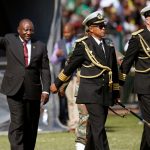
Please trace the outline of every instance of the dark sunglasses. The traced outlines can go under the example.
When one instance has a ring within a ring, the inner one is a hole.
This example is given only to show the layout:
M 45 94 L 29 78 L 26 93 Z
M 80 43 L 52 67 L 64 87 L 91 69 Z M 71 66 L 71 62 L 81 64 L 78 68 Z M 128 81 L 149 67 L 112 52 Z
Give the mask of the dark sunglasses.
M 107 25 L 103 23 L 104 24 L 99 24 L 98 26 L 100 29 L 105 28 L 106 28 Z
M 97 25 L 91 25 L 94 27 L 98 27 L 100 29 L 106 28 L 108 26 L 104 23 Z

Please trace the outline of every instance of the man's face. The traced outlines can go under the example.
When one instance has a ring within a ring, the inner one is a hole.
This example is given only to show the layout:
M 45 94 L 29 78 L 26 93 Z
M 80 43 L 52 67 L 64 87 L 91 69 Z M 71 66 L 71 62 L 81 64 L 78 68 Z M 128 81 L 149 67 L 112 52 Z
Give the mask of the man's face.
M 96 38 L 101 38 L 105 36 L 106 28 L 106 26 L 103 22 L 102 24 L 96 25 L 91 25 L 89 28 L 89 29 L 93 36 L 98 37 Z
M 146 17 L 145 21 L 146 19 L 146 23 L 149 27 L 150 25 L 150 16 Z
M 74 27 L 72 25 L 69 24 L 65 25 L 65 26 L 63 30 L 63 35 L 64 37 L 67 41 L 71 40 L 75 33 Z
M 34 31 L 34 27 L 32 23 L 32 22 L 25 20 L 27 21 L 24 21 L 20 23 L 18 28 L 18 32 L 20 36 L 23 40 L 28 41 L 30 40 L 32 35 L 33 35 Z

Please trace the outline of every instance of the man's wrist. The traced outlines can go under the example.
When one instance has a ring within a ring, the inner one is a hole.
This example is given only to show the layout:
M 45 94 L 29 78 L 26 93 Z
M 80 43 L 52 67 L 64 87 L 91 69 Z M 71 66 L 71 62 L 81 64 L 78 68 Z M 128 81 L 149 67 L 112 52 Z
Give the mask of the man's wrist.
M 42 93 L 48 94 L 49 96 L 49 92 L 43 91 Z

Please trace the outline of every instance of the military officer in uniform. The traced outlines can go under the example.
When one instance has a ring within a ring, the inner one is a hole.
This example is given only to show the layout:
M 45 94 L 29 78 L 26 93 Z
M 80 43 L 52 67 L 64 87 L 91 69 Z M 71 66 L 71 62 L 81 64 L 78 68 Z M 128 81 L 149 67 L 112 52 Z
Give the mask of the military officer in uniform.
M 58 92 L 59 88 L 69 77 L 77 68 L 80 68 L 80 80 L 79 89 L 76 102 L 79 104 L 85 104 L 89 114 L 87 132 L 87 142 L 84 150 L 109 150 L 109 146 L 105 129 L 105 124 L 108 112 L 108 107 L 114 105 L 115 101 L 118 100 L 119 96 L 118 70 L 117 62 L 115 53 L 115 49 L 111 40 L 104 38 L 105 34 L 105 28 L 106 26 L 104 18 L 100 11 L 96 11 L 86 17 L 84 21 L 83 20 L 83 24 L 88 30 L 88 35 L 80 39 L 76 40 L 75 48 L 70 58 L 69 62 L 61 72 L 58 76 L 55 81 L 50 88 L 53 93 Z
M 120 69 L 120 73 L 119 77 L 120 81 L 120 85 L 124 85 L 125 80 L 127 75 L 130 70 L 131 67 L 134 63 L 135 67 L 135 74 L 134 89 L 138 96 L 139 103 L 141 111 L 143 117 L 146 121 L 150 122 L 150 6 L 147 6 L 141 10 L 141 14 L 144 20 L 145 24 L 145 28 L 139 30 L 133 33 L 131 38 L 129 41 L 129 45 L 125 56 L 121 66 Z M 146 150 L 150 149 L 150 129 L 148 126 L 144 125 L 144 128 L 141 143 L 140 150 Z

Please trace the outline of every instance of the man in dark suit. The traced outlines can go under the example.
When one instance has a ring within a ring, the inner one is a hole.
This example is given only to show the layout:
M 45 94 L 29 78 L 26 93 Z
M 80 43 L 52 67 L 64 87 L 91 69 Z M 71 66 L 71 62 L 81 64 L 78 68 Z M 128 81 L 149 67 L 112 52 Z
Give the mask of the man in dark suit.
M 109 145 L 107 139 L 105 128 L 105 124 L 108 112 L 108 107 L 114 105 L 115 101 L 117 101 L 119 97 L 118 69 L 115 51 L 114 47 L 111 40 L 104 38 L 105 34 L 105 21 L 101 13 L 102 12 L 97 11 L 87 16 L 83 22 L 83 26 L 84 24 L 88 30 L 88 35 L 80 39 L 76 40 L 76 44 L 73 53 L 68 62 L 68 63 L 58 76 L 58 77 L 55 81 L 51 86 L 51 92 L 56 93 L 59 89 L 59 88 L 69 77 L 77 68 L 80 68 L 80 80 L 79 89 L 76 102 L 79 104 L 85 104 L 89 115 L 87 131 L 88 135 L 87 136 L 87 142 L 84 150 L 109 150 Z
M 124 59 L 120 68 L 120 73 L 119 77 L 120 81 L 120 85 L 122 85 L 123 86 L 127 76 L 133 64 L 134 64 L 135 68 L 134 90 L 138 95 L 138 99 L 143 119 L 149 122 L 150 122 L 150 6 L 147 6 L 141 10 L 141 14 L 145 22 L 146 27 L 137 31 L 133 33 L 131 38 L 129 42 L 128 48 Z M 141 143 L 140 150 L 146 150 L 150 149 L 150 128 L 146 125 L 144 123 L 144 129 Z
M 11 147 L 11 150 L 34 150 L 35 145 L 36 141 L 40 110 L 40 104 L 46 104 L 49 99 L 49 88 L 51 80 L 49 64 L 47 53 L 47 49 L 45 44 L 39 41 L 35 41 L 31 39 L 34 32 L 34 26 L 31 20 L 27 19 L 22 19 L 19 24 L 18 29 L 19 36 L 18 34 L 7 34 L 3 37 L 0 37 L 0 46 L 6 50 L 7 64 L 5 74 L 2 83 L 1 89 L 1 93 L 6 94 L 10 112 L 10 116 L 11 120 L 8 135 Z

